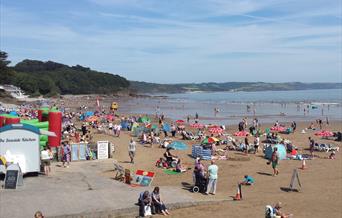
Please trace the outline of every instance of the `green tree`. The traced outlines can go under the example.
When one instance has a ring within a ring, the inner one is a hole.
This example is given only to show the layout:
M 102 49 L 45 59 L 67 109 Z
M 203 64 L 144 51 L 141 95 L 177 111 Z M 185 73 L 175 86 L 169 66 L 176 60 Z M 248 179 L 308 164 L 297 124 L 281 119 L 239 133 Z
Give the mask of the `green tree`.
M 8 55 L 6 52 L 2 51 L 0 51 L 0 84 L 10 84 L 12 83 L 15 76 L 15 72 L 10 68 L 7 66 L 11 63 L 10 62 L 8 59 L 7 61 Z

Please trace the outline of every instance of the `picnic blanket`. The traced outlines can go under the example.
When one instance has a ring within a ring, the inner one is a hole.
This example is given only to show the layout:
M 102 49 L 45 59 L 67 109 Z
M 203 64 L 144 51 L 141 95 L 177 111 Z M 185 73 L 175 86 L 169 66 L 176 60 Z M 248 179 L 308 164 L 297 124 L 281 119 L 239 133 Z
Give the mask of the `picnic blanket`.
M 166 169 L 164 170 L 163 171 L 163 172 L 169 175 L 174 175 L 179 174 L 182 172 L 177 172 L 173 170 Z

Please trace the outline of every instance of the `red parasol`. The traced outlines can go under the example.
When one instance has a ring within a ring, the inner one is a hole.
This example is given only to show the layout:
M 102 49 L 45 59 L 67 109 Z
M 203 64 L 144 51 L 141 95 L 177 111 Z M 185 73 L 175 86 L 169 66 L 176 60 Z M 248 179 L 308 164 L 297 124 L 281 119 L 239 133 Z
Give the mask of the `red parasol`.
M 219 128 L 211 128 L 210 127 L 209 132 L 213 134 L 218 134 L 223 132 L 223 129 Z
M 184 123 L 186 121 L 182 120 L 176 120 L 176 123 L 181 124 L 179 123 Z
M 200 129 L 204 127 L 204 125 L 203 124 L 195 123 L 190 125 L 192 128 L 196 128 Z

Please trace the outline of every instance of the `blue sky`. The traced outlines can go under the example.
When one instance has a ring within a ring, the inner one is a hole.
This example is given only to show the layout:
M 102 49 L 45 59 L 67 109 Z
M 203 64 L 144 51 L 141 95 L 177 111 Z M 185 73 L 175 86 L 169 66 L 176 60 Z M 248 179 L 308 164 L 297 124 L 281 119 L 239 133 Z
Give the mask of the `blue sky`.
M 79 64 L 97 70 L 121 75 L 131 80 L 165 83 L 194 82 L 260 81 L 271 82 L 301 81 L 306 82 L 342 82 L 342 11 L 341 0 L 131 0 L 80 0 L 76 1 L 66 0 L 1 0 L 0 27 L 0 49 L 9 53 L 9 59 L 16 63 L 24 59 L 50 60 L 70 65 Z

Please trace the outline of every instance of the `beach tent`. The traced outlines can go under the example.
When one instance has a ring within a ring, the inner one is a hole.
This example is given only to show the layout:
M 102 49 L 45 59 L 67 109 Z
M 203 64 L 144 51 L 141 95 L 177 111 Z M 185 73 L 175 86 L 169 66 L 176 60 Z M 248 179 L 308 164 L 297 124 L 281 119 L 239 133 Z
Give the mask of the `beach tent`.
M 145 116 L 143 117 L 139 117 L 138 122 L 141 123 L 150 123 L 151 121 L 151 119 L 149 117 Z
M 170 132 L 171 129 L 169 124 L 168 123 L 164 123 L 163 126 L 163 131 Z
M 127 128 L 129 125 L 130 124 L 126 121 L 122 121 L 121 123 L 122 129 L 127 129 Z
M 184 143 L 179 141 L 176 141 L 172 142 L 169 146 L 168 144 L 168 148 L 171 148 L 177 150 L 187 150 L 188 148 L 188 146 Z
M 145 127 L 141 127 L 137 126 L 139 127 L 135 127 L 132 132 L 132 136 L 134 137 L 138 137 L 140 135 L 144 132 Z
M 17 112 L 15 111 L 11 111 L 9 114 L 9 115 L 14 116 L 18 116 Z
M 85 117 L 87 117 L 94 116 L 94 112 L 90 111 L 88 111 L 84 113 Z
M 265 157 L 266 159 L 270 159 L 274 150 L 275 147 L 277 147 L 278 151 L 277 151 L 279 155 L 279 159 L 282 160 L 286 159 L 286 147 L 282 144 L 278 144 L 271 146 L 271 145 L 267 147 L 266 148 L 264 154 L 265 152 Z

